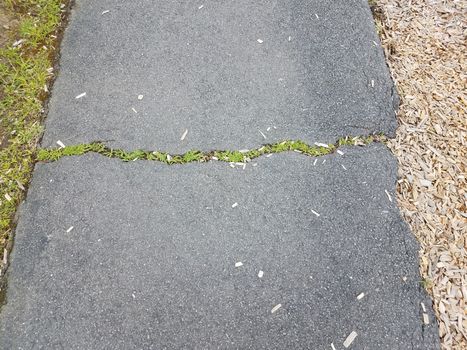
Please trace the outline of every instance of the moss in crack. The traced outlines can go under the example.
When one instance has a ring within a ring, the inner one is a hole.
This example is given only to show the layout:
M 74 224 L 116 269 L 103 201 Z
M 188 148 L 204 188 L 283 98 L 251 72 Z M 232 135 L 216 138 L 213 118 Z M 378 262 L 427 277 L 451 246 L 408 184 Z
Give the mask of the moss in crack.
M 211 160 L 216 160 L 228 162 L 246 162 L 266 154 L 278 153 L 290 151 L 295 151 L 313 157 L 323 156 L 335 152 L 339 147 L 346 146 L 364 145 L 379 140 L 381 136 L 369 136 L 367 137 L 348 137 L 339 139 L 335 144 L 326 145 L 322 144 L 309 145 L 302 141 L 287 140 L 277 143 L 264 145 L 257 149 L 248 150 L 222 151 L 218 151 L 204 152 L 195 150 L 191 150 L 181 155 L 173 155 L 158 151 L 139 150 L 127 151 L 120 149 L 113 149 L 108 147 L 103 143 L 98 142 L 87 144 L 72 145 L 61 148 L 47 149 L 40 149 L 36 156 L 37 161 L 47 162 L 56 161 L 63 157 L 72 156 L 79 156 L 88 153 L 96 153 L 111 158 L 116 158 L 126 162 L 140 160 L 156 161 L 168 164 L 184 164 L 194 162 L 203 162 Z

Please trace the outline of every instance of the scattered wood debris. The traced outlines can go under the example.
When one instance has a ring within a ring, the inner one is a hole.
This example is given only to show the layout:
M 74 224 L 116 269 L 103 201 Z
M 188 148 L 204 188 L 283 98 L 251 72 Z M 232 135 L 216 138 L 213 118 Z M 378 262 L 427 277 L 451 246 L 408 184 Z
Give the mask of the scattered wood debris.
M 186 129 L 182 135 L 180 139 L 182 141 L 185 139 L 188 133 L 188 129 Z
M 75 97 L 75 99 L 79 99 L 85 96 L 86 96 L 86 92 L 84 92 L 80 94 Z
M 389 201 L 392 202 L 393 202 L 392 197 L 388 191 L 386 189 L 385 192 L 387 196 Z
M 139 99 L 137 100 L 142 100 L 144 97 L 145 96 L 141 94 L 140 95 L 139 94 L 137 98 Z
M 258 273 L 258 277 L 261 278 L 263 277 L 264 273 L 261 269 Z
M 65 148 L 66 147 L 64 143 L 60 140 L 58 140 L 56 141 L 57 145 L 59 145 L 60 148 Z
M 266 135 L 260 130 L 259 131 L 259 132 L 265 140 L 266 139 L 267 139 Z
M 71 232 L 74 228 L 72 225 L 71 227 L 69 227 L 66 231 L 67 233 Z
M 243 263 L 241 262 L 236 262 L 235 265 L 236 268 L 239 267 L 243 266 Z
M 327 144 L 316 142 L 314 144 L 319 147 L 322 147 L 329 148 L 329 145 Z
M 344 155 L 344 152 L 340 150 L 335 151 L 340 155 Z
M 363 292 L 361 293 L 357 296 L 357 300 L 361 300 L 365 295 Z
M 263 44 L 263 40 L 261 39 L 257 39 L 257 42 L 261 44 L 262 42 Z
M 311 212 L 318 217 L 321 215 L 318 213 L 312 209 L 311 208 Z
M 420 242 L 420 266 L 422 278 L 427 282 L 425 286 L 433 298 L 433 304 L 439 323 L 440 336 L 443 350 L 456 350 L 467 349 L 467 255 L 466 214 L 467 210 L 465 199 L 467 187 L 466 183 L 467 147 L 466 143 L 467 121 L 466 115 L 467 93 L 465 86 L 466 72 L 465 65 L 467 54 L 465 35 L 466 30 L 465 1 L 436 1 L 376 0 L 382 16 L 378 19 L 382 45 L 386 53 L 391 72 L 401 94 L 401 104 L 398 112 L 399 126 L 395 139 L 386 141 L 388 146 L 398 159 L 400 180 L 397 185 L 397 200 L 403 216 Z M 430 181 L 431 185 L 427 183 L 418 179 Z
M 357 332 L 354 331 L 353 330 L 345 340 L 343 344 L 344 347 L 347 348 L 350 346 L 357 336 L 358 335 Z
M 272 308 L 271 312 L 272 314 L 279 310 L 282 306 L 282 304 L 278 304 Z
M 234 208 L 238 206 L 238 204 L 236 201 L 233 205 L 232 203 L 232 208 Z
M 110 12 L 110 10 L 105 10 L 100 14 L 102 15 L 106 14 Z

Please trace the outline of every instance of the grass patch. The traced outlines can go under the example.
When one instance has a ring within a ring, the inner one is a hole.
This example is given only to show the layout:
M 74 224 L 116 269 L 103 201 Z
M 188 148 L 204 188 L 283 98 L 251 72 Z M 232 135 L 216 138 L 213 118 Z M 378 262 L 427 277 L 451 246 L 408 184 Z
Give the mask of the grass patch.
M 112 149 L 99 142 L 87 144 L 72 145 L 61 148 L 40 149 L 37 154 L 37 161 L 47 162 L 56 161 L 63 157 L 72 156 L 78 156 L 88 153 L 96 153 L 111 158 L 116 158 L 126 162 L 139 160 L 156 161 L 168 164 L 184 164 L 194 162 L 205 162 L 211 160 L 217 160 L 227 162 L 248 162 L 262 155 L 292 151 L 299 152 L 306 155 L 314 157 L 322 156 L 333 153 L 340 147 L 346 146 L 365 145 L 375 141 L 379 141 L 382 136 L 369 136 L 367 137 L 348 137 L 339 139 L 335 144 L 325 145 L 309 145 L 302 141 L 294 141 L 288 140 L 272 144 L 264 145 L 257 149 L 241 151 L 218 151 L 204 152 L 195 150 L 191 150 L 181 155 L 172 155 L 158 151 L 137 150 L 133 151 L 127 151 L 120 149 Z
M 35 155 L 36 147 L 42 131 L 41 121 L 43 116 L 43 106 L 47 93 L 48 87 L 53 77 L 53 62 L 57 40 L 57 32 L 63 19 L 64 9 L 60 6 L 68 1 L 52 0 L 5 0 L 3 6 L 18 20 L 18 25 L 11 38 L 11 42 L 5 47 L 0 48 L 0 135 L 1 139 L 0 150 L 0 259 L 2 259 L 5 250 L 12 237 L 13 219 L 17 206 L 23 198 L 25 188 L 28 184 L 36 157 Z M 15 41 L 20 43 L 13 47 Z

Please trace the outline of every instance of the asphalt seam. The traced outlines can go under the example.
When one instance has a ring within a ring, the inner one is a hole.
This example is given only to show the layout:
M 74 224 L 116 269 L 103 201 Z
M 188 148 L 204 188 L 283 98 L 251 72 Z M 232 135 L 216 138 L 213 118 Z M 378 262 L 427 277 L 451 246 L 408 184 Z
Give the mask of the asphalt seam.
M 255 149 L 235 150 L 215 150 L 206 152 L 198 150 L 191 150 L 181 154 L 173 154 L 165 152 L 138 149 L 131 151 L 126 151 L 122 149 L 114 149 L 107 146 L 102 142 L 94 142 L 86 144 L 71 145 L 65 146 L 60 142 L 61 148 L 43 148 L 39 150 L 36 156 L 36 160 L 42 162 L 51 162 L 56 161 L 64 157 L 75 156 L 79 156 L 89 153 L 95 153 L 106 157 L 119 159 L 125 162 L 140 160 L 155 161 L 170 165 L 173 164 L 185 164 L 193 162 L 205 162 L 213 160 L 234 163 L 245 163 L 261 156 L 267 156 L 276 153 L 288 152 L 292 151 L 313 157 L 318 157 L 334 153 L 343 153 L 338 148 L 346 146 L 363 146 L 375 142 L 383 142 L 386 138 L 382 135 L 362 136 L 341 138 L 334 144 L 315 143 L 311 145 L 299 140 L 286 140 L 271 144 L 265 144 L 260 147 Z

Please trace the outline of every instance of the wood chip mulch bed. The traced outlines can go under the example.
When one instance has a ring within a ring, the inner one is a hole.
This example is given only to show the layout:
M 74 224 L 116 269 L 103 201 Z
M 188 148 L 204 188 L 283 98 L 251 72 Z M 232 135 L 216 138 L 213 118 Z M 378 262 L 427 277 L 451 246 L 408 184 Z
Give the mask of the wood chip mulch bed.
M 466 201 L 467 197 L 466 180 L 467 150 L 465 138 L 467 133 L 467 106 L 466 85 L 467 69 L 466 24 L 467 0 L 438 1 L 432 0 L 377 0 L 374 9 L 377 24 L 391 71 L 401 97 L 401 105 L 398 114 L 400 125 L 395 140 L 388 140 L 388 145 L 399 160 L 398 200 L 403 215 L 421 244 L 420 264 L 423 283 L 432 297 L 439 324 L 442 349 L 467 349 L 467 214 Z

